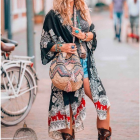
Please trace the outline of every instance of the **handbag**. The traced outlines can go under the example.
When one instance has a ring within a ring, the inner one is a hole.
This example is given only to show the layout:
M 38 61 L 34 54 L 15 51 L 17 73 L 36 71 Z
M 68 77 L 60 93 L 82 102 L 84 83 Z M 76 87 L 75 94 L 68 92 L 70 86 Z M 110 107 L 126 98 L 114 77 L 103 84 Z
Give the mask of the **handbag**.
M 63 52 L 59 52 L 52 61 L 50 67 L 50 73 L 49 71 L 50 79 L 51 79 L 54 86 L 61 90 L 68 92 L 72 92 L 76 91 L 82 87 L 83 83 L 83 70 L 78 53 L 74 54 L 71 54 Z M 74 12 L 74 22 L 74 27 L 76 27 L 76 12 Z M 75 41 L 75 36 L 73 36 L 73 44 Z M 74 11 L 76 10 L 75 6 L 74 8 Z

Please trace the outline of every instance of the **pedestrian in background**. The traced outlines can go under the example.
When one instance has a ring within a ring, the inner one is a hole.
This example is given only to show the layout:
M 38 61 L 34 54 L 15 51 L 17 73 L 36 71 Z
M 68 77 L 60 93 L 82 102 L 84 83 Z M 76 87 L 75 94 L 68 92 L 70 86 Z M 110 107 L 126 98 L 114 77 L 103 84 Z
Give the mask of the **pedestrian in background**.
M 115 34 L 115 38 L 113 39 L 118 39 L 119 42 L 121 42 L 121 28 L 122 22 L 123 8 L 125 11 L 125 17 L 127 18 L 128 16 L 127 11 L 128 13 L 127 6 L 128 8 L 126 0 L 112 0 L 112 3 L 110 5 L 110 18 L 113 19 L 114 19 L 114 24 Z
M 139 0 L 128 0 L 128 4 L 129 14 L 131 29 L 131 33 L 137 35 L 138 37 L 139 33 L 139 29 L 138 31 L 139 25 Z

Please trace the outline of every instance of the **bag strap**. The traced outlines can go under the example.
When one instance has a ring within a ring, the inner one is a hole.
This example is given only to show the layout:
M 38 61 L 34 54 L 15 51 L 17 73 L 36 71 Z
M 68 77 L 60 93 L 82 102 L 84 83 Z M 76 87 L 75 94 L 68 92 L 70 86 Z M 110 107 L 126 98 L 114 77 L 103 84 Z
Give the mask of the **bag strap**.
M 77 17 L 76 8 L 74 4 L 74 15 L 73 26 L 76 27 L 77 27 L 77 22 L 76 15 Z M 73 36 L 73 43 L 75 43 L 75 36 Z
M 77 27 L 77 20 L 76 15 L 77 17 L 76 8 L 74 4 L 74 10 L 73 8 L 74 12 L 74 16 L 73 25 L 75 27 Z M 67 54 L 68 53 L 62 52 L 64 58 L 66 58 Z M 73 43 L 75 43 L 75 36 L 73 36 Z M 77 55 L 78 57 L 78 54 Z

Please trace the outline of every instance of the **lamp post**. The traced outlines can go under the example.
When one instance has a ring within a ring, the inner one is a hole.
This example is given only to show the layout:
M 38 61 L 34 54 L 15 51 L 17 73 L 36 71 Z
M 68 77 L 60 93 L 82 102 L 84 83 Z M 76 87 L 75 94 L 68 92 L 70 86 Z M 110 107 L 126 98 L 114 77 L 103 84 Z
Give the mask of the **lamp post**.
M 35 52 L 34 37 L 34 19 L 33 4 L 33 0 L 26 0 L 26 5 L 27 13 L 26 11 L 27 19 L 27 52 L 28 56 L 35 56 Z M 35 62 L 35 58 L 33 61 L 34 63 L 34 68 L 36 66 Z
M 12 16 L 11 18 L 11 0 L 6 0 L 5 3 L 7 7 L 7 25 L 8 29 L 7 27 L 8 33 L 8 38 L 11 39 L 12 39 L 12 26 L 11 22 L 12 24 L 11 20 Z

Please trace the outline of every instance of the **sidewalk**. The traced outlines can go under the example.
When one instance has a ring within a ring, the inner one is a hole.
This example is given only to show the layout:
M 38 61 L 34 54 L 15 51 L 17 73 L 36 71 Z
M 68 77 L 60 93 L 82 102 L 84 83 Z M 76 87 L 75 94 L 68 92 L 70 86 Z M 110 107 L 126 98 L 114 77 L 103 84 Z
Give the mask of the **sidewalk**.
M 138 86 L 139 66 L 138 62 L 139 54 L 138 49 L 138 44 L 126 43 L 125 40 L 125 28 L 123 29 L 122 42 L 123 43 L 119 43 L 113 40 L 114 36 L 113 25 L 113 21 L 110 20 L 108 13 L 101 13 L 97 14 L 94 14 L 92 19 L 95 25 L 97 34 L 98 42 L 98 46 L 95 52 L 95 58 L 98 71 L 108 95 L 109 99 L 111 103 L 111 126 L 113 130 L 112 140 L 139 140 L 139 112 L 139 91 Z M 36 61 L 36 67 L 39 78 L 39 89 L 37 97 L 35 102 L 29 114 L 26 119 L 27 126 L 35 130 L 37 134 L 39 140 L 52 140 L 48 137 L 47 126 L 47 117 L 49 104 L 50 92 L 50 88 L 51 82 L 49 78 L 49 65 L 43 66 L 40 59 L 40 47 L 39 42 L 42 29 L 42 25 L 38 25 L 34 27 L 36 32 L 35 39 Z M 96 119 L 96 112 L 94 106 L 90 100 L 86 97 L 87 116 L 84 122 L 85 130 L 80 132 L 76 134 L 76 140 L 97 140 Z M 13 39 L 17 40 L 19 42 L 19 46 L 16 49 L 13 54 L 26 55 L 26 33 L 25 31 L 15 34 Z M 22 122 L 16 126 L 8 127 L 2 126 L 2 138 L 7 138 L 12 137 L 17 129 L 22 127 L 23 123 Z M 126 22 L 124 20 L 124 25 Z

